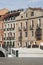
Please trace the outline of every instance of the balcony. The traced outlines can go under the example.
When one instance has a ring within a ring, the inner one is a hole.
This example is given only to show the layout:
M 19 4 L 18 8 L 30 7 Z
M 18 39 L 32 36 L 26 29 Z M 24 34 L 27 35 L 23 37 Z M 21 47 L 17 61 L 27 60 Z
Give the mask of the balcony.
M 33 28 L 30 24 L 30 30 L 33 30 Z
M 27 31 L 27 27 L 24 27 L 24 31 Z

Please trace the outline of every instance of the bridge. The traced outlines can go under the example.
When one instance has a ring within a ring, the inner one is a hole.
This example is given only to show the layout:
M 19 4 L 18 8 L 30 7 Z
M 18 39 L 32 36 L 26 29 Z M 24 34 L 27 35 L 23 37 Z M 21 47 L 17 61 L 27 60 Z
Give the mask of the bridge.
M 7 51 L 3 48 L 0 47 L 0 57 L 7 57 Z

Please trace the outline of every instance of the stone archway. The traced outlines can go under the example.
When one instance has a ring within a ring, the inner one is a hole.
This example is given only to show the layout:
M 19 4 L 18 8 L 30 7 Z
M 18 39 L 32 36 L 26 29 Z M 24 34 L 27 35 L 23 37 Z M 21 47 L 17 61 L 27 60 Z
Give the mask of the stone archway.
M 0 52 L 0 57 L 5 57 L 4 53 L 1 51 Z

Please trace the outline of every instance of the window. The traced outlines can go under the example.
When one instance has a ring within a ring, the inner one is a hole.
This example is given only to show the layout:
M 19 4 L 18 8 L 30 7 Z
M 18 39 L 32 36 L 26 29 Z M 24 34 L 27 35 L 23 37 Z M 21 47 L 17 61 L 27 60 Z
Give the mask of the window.
M 7 42 L 7 46 L 9 46 L 9 42 Z
M 27 32 L 25 32 L 25 37 L 27 37 Z
M 6 29 L 6 25 L 5 23 L 5 27 Z
M 9 21 L 9 16 L 8 19 Z
M 11 17 L 11 20 L 13 20 L 11 15 L 10 19 Z
M 38 19 L 38 26 L 41 27 L 41 19 Z
M 20 37 L 22 34 L 22 32 L 20 32 Z
M 5 35 L 6 38 L 6 33 L 4 33 Z
M 27 41 L 26 43 L 26 48 L 27 46 Z
M 21 30 L 22 26 L 22 22 L 19 23 L 19 27 Z
M 20 17 L 23 18 L 23 16 Z
M 22 42 L 20 40 L 20 47 L 22 47 Z
M 32 30 L 32 36 L 34 36 L 34 32 Z
M 7 21 L 7 18 L 4 20 Z
M 12 16 L 12 20 L 15 20 L 15 16 Z
M 9 32 L 9 36 L 12 37 L 12 32 Z
M 9 38 L 9 34 L 8 32 L 8 36 Z
M 12 25 L 11 23 L 11 27 L 12 29 Z
M 32 29 L 34 26 L 34 21 L 32 19 L 31 23 Z
M 12 46 L 12 42 L 10 40 L 10 46 Z
M 26 28 L 27 26 L 27 21 L 26 23 Z
M 14 24 L 14 29 L 15 27 L 15 22 Z
M 14 39 L 15 37 L 15 33 L 13 33 Z
M 8 23 L 8 27 L 9 29 L 9 25 Z
M 22 21 L 21 23 L 21 28 L 22 26 Z
M 27 29 L 27 22 L 25 22 L 24 26 L 25 24 L 24 29 L 28 30 Z
M 13 40 L 13 48 L 15 46 L 15 42 Z
M 34 16 L 34 12 L 31 12 L 31 16 Z
M 1 19 L 1 15 L 0 17 Z

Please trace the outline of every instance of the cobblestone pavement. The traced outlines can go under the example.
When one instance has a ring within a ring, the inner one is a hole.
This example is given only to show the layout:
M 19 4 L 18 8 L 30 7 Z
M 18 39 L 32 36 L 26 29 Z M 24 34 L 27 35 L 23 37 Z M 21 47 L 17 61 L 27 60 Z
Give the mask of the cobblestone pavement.
M 0 65 L 43 65 L 43 58 L 17 58 L 13 57 L 15 58 L 0 58 Z

